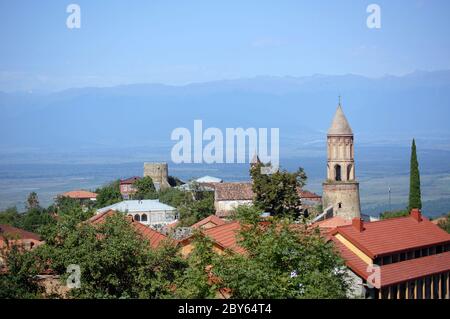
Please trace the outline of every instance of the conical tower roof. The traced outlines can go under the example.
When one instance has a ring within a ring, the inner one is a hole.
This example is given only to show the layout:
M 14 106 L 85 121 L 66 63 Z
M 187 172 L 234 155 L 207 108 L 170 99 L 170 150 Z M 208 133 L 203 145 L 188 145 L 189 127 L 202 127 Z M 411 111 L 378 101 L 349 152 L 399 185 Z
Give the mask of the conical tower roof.
M 353 133 L 351 128 L 344 113 L 340 104 L 339 104 L 330 128 L 328 131 L 328 135 L 352 135 Z

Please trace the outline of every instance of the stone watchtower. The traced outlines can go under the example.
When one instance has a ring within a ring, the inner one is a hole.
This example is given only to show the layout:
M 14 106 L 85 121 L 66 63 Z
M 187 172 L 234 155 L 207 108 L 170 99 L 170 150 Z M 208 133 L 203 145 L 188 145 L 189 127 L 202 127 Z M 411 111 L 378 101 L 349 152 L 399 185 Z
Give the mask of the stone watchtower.
M 356 180 L 355 175 L 354 150 L 354 136 L 351 128 L 343 112 L 340 101 L 331 126 L 327 135 L 327 152 L 328 156 L 327 163 L 327 179 L 323 184 L 323 208 L 326 209 L 331 206 L 333 207 L 333 216 L 339 216 L 346 219 L 359 218 L 361 214 L 360 209 L 359 184 Z
M 151 162 L 153 163 L 144 163 L 144 177 L 148 176 L 152 178 L 154 185 L 157 190 L 161 189 L 165 189 L 170 187 L 170 185 L 168 181 L 168 164 L 164 162 L 162 163 L 155 163 Z

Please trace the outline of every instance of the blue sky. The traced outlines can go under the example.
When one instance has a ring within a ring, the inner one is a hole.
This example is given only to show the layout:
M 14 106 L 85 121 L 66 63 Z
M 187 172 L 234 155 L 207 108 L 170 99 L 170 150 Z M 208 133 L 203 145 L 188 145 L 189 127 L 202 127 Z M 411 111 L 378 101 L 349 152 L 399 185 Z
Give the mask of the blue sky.
M 153 83 L 180 84 L 263 75 L 286 76 L 302 76 L 316 74 L 343 74 L 352 73 L 375 77 L 387 74 L 401 75 L 417 70 L 433 70 L 450 69 L 450 18 L 450 0 L 380 0 L 256 1 L 227 1 L 115 0 L 76 0 L 66 1 L 42 0 L 36 1 L 0 0 L 0 91 L 30 90 L 58 90 L 71 87 L 92 86 L 105 86 L 135 83 Z M 67 29 L 66 24 L 66 8 L 72 2 L 81 6 L 81 29 Z M 366 27 L 367 7 L 371 2 L 381 6 L 381 29 L 370 29 Z

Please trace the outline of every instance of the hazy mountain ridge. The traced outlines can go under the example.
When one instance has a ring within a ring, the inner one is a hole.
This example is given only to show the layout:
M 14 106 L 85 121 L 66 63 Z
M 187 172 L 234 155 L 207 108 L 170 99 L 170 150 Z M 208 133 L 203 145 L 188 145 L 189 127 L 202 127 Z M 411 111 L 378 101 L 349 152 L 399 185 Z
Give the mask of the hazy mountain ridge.
M 394 136 L 408 132 L 412 135 L 450 133 L 450 129 L 447 122 L 450 114 L 450 71 L 423 72 L 419 71 L 401 77 L 389 76 L 374 79 L 356 75 L 340 75 L 336 76 L 318 75 L 306 77 L 280 77 L 264 76 L 246 79 L 227 80 L 176 86 L 157 84 L 140 84 L 101 88 L 75 88 L 49 94 L 0 93 L 1 131 L 3 137 L 0 146 L 7 147 L 50 146 L 54 147 L 117 146 L 129 143 L 135 145 L 161 141 L 170 142 L 170 132 L 177 127 L 192 128 L 194 119 L 202 119 L 205 127 L 279 127 L 282 140 L 290 136 L 303 136 L 306 140 L 321 137 L 328 127 L 336 107 L 338 95 L 342 95 L 344 109 L 355 132 L 369 136 Z

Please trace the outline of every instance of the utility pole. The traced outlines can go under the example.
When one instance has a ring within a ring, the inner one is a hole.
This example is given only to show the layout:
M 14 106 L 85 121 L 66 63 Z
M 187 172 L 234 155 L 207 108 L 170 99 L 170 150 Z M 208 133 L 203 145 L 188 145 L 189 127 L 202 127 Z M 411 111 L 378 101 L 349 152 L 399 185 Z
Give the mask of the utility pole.
M 388 198 L 389 208 L 389 212 L 391 212 L 391 188 L 389 184 L 388 189 Z

